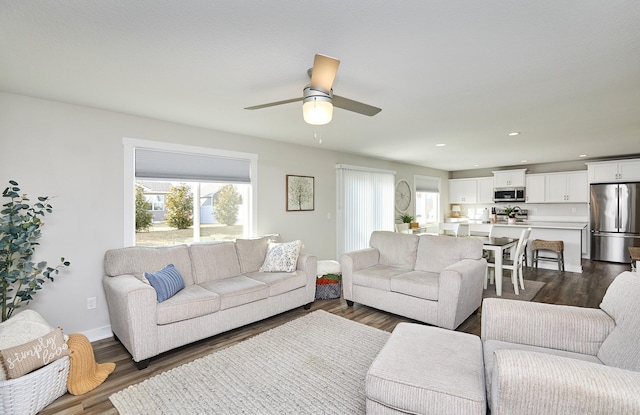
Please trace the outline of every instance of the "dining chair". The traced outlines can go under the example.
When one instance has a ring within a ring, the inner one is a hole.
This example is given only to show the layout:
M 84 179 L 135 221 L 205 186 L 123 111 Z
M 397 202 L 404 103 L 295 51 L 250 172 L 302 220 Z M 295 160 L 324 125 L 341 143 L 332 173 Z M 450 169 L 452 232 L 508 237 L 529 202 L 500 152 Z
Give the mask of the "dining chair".
M 493 224 L 479 223 L 468 223 L 468 236 L 484 236 L 491 237 L 493 230 Z
M 459 228 L 460 224 L 458 223 L 444 223 L 444 222 L 439 224 L 439 234 L 444 235 L 449 235 L 457 237 L 459 232 Z
M 477 236 L 492 237 L 493 228 L 493 224 L 479 223 L 469 223 L 467 228 L 468 230 L 468 236 Z M 493 252 L 489 251 L 484 251 L 483 256 L 488 262 L 493 256 Z
M 526 288 L 524 286 L 523 270 L 524 254 L 529 237 L 531 233 L 531 228 L 527 228 L 522 231 L 516 247 L 515 254 L 513 260 L 507 259 L 503 259 L 503 269 L 509 269 L 511 272 L 511 278 L 515 294 L 519 295 L 519 284 L 522 289 Z M 489 279 L 489 268 L 494 268 L 493 275 L 491 276 L 490 283 L 494 284 L 493 277 L 495 274 L 495 263 L 493 260 L 489 260 L 487 264 L 487 270 L 485 279 Z

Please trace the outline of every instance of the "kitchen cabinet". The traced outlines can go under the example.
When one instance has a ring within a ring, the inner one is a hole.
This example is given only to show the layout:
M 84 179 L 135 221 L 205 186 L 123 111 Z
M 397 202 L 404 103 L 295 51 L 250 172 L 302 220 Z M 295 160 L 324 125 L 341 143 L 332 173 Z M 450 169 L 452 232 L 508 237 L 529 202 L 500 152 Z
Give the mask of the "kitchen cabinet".
M 494 175 L 494 188 L 517 187 L 525 187 L 525 173 L 526 169 L 519 169 L 516 170 L 493 171 Z
M 545 201 L 548 203 L 588 203 L 588 188 L 587 173 L 582 171 L 577 172 L 570 172 L 546 174 L 545 187 Z
M 526 203 L 544 203 L 546 195 L 545 192 L 545 188 L 546 175 L 542 174 L 526 174 L 526 184 L 525 195 Z
M 598 183 L 617 182 L 636 181 L 640 181 L 640 159 L 633 159 L 629 160 L 625 160 L 587 163 L 588 169 L 588 183 Z
M 477 203 L 482 204 L 490 204 L 494 203 L 494 180 L 491 176 L 486 178 L 477 178 Z
M 450 203 L 453 204 L 477 203 L 477 179 L 474 178 L 470 179 L 449 179 L 449 195 Z
M 450 179 L 449 182 L 449 198 L 451 204 L 492 204 L 494 195 L 494 179 L 491 177 L 486 177 L 484 178 Z

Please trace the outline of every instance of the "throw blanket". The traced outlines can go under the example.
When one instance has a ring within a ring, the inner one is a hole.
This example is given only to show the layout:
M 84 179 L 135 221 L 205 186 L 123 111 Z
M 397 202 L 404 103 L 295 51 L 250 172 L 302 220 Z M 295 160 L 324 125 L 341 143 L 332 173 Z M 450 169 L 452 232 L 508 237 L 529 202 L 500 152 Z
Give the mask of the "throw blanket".
M 67 343 L 70 350 L 70 367 L 67 382 L 67 390 L 73 395 L 80 395 L 88 392 L 99 386 L 115 369 L 115 363 L 106 363 L 98 364 L 95 360 L 93 349 L 88 339 L 83 334 L 70 334 Z

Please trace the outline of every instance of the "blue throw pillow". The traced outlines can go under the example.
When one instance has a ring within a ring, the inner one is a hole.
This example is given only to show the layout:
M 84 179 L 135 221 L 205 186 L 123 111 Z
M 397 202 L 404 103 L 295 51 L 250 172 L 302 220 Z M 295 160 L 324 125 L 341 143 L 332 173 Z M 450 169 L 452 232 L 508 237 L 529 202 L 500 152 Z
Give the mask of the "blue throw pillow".
M 151 285 L 156 290 L 157 296 L 157 300 L 159 303 L 168 299 L 184 288 L 184 282 L 182 277 L 178 270 L 174 266 L 173 264 L 169 264 L 164 268 L 154 273 L 143 273 Z

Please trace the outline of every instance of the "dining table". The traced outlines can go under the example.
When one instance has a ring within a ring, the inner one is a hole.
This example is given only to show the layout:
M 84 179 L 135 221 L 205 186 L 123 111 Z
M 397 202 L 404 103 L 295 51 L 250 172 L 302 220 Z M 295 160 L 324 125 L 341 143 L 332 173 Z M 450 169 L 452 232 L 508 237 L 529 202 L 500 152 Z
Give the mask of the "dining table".
M 511 249 L 516 246 L 518 242 L 518 238 L 498 237 L 477 236 L 483 241 L 483 250 L 493 252 L 495 260 L 495 276 L 496 296 L 502 296 L 503 269 L 503 260 L 504 252 Z

